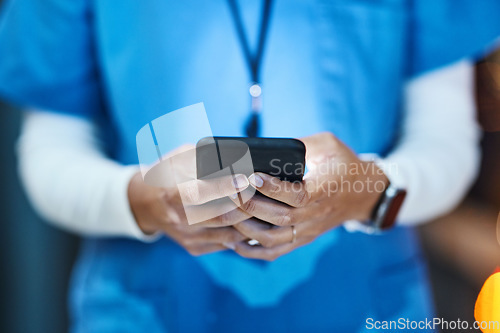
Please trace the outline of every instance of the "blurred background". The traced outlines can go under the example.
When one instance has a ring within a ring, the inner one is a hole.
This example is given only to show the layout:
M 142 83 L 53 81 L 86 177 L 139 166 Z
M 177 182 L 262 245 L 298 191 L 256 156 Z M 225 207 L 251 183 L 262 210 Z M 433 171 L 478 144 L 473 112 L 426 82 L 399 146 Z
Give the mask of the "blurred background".
M 500 246 L 496 226 L 500 208 L 500 50 L 497 50 L 478 62 L 476 66 L 476 96 L 478 112 L 478 120 L 484 132 L 481 144 L 483 153 L 480 173 L 468 196 L 456 210 L 444 217 L 425 225 L 421 229 L 422 241 L 427 253 L 438 314 L 447 320 L 458 319 L 474 322 L 474 305 L 481 287 L 486 280 L 500 265 Z
M 0 161 L 0 183 L 0 219 L 2 227 L 0 234 L 0 278 L 1 293 L 0 332 L 66 332 L 68 328 L 66 297 L 71 268 L 77 252 L 78 238 L 51 227 L 36 215 L 27 201 L 17 175 L 15 155 L 15 144 L 22 115 L 19 111 L 0 101 Z M 496 222 L 500 206 L 500 53 L 496 51 L 476 65 L 477 97 L 479 112 L 479 119 L 485 131 L 482 143 L 484 153 L 481 173 L 468 198 L 452 213 L 421 228 L 422 240 L 430 265 L 430 275 L 433 285 L 438 315 L 446 320 L 460 320 L 474 321 L 474 304 L 482 284 L 500 263 L 500 248 L 496 236 Z
M 0 332 L 49 332 L 53 333 L 67 332 L 66 293 L 72 263 L 77 251 L 78 239 L 50 226 L 39 218 L 28 203 L 17 175 L 15 155 L 15 142 L 19 132 L 21 113 L 0 101 L 0 131 L 1 135 L 0 146 L 0 181 L 2 185 L 0 189 L 0 218 L 2 229 L 0 233 L 0 285 L 1 291 Z

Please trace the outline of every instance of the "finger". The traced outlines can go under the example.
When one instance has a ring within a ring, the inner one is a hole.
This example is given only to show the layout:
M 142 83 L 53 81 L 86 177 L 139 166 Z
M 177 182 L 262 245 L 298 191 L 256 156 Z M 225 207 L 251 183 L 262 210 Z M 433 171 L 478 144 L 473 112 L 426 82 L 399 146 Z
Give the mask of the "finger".
M 184 211 L 186 215 L 187 221 L 189 225 L 198 224 L 211 219 L 215 219 L 219 218 L 219 221 L 221 225 L 225 223 L 230 225 L 232 221 L 230 219 L 239 217 L 238 212 L 232 212 L 238 209 L 237 203 L 228 198 L 221 198 L 200 205 L 188 206 L 184 206 Z M 229 213 L 233 215 L 224 215 Z
M 309 187 L 305 181 L 301 182 L 294 182 L 282 181 L 278 178 L 262 173 L 253 173 L 248 179 L 251 185 L 256 188 L 259 192 L 268 197 L 287 204 L 294 207 L 303 207 L 313 200 L 315 200 L 318 192 L 314 193 L 309 191 Z
M 259 246 L 253 246 L 249 245 L 245 242 L 236 243 L 235 246 L 234 251 L 243 257 L 247 258 L 264 260 L 269 261 L 274 261 L 279 257 L 285 254 L 290 252 L 296 248 L 305 244 L 305 240 L 298 240 L 294 243 L 289 243 L 270 248 Z
M 234 226 L 234 228 L 247 237 L 247 238 L 256 240 L 263 246 L 267 248 L 273 247 L 279 245 L 292 242 L 293 236 L 293 231 L 291 227 L 276 227 L 266 222 L 264 222 L 254 219 L 250 219 Z
M 262 196 L 254 196 L 250 199 L 245 201 L 239 208 L 249 214 L 263 221 L 279 226 L 288 226 L 300 223 L 308 218 L 308 215 L 312 216 L 315 215 L 314 209 L 316 204 L 305 207 L 295 208 L 272 199 Z
M 229 196 L 237 193 L 247 188 L 249 184 L 247 177 L 241 174 L 236 175 L 230 175 L 214 179 L 198 180 L 191 180 L 177 185 L 182 201 L 184 205 L 198 205 L 217 199 Z
M 186 248 L 186 251 L 193 256 L 199 256 L 211 253 L 227 250 L 227 249 L 228 248 L 223 245 L 219 244 L 209 244 L 205 245 L 202 245 L 190 248 Z
M 192 236 L 190 238 L 188 242 L 192 245 L 207 244 L 207 243 L 216 244 L 231 244 L 235 243 L 240 242 L 248 238 L 232 227 L 222 227 L 220 228 L 204 228 Z
M 273 247 L 293 242 L 294 236 L 294 228 L 295 230 L 295 239 L 313 239 L 324 232 L 324 228 L 321 228 L 317 220 L 309 220 L 292 227 L 291 226 L 279 227 L 274 226 L 268 223 L 253 219 L 239 223 L 233 227 L 248 238 L 257 240 L 263 247 Z
M 252 217 L 252 216 L 245 212 L 237 208 L 236 208 L 228 212 L 201 222 L 197 223 L 197 226 L 209 228 L 215 228 L 219 227 L 230 226 L 238 224 L 243 221 L 247 220 Z

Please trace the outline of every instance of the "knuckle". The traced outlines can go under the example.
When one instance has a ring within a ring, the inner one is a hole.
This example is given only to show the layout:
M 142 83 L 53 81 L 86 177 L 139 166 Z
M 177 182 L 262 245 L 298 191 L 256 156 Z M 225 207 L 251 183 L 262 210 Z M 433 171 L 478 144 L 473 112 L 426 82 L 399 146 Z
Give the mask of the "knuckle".
M 309 201 L 310 197 L 308 192 L 304 189 L 297 193 L 297 194 L 294 199 L 294 205 L 297 207 L 302 207 L 306 205 Z
M 276 222 L 277 225 L 282 226 L 288 226 L 296 223 L 296 219 L 294 215 L 290 210 L 287 210 L 280 214 Z
M 273 179 L 269 182 L 265 182 L 267 183 L 267 190 L 271 193 L 276 194 L 274 193 L 279 193 L 281 189 L 279 182 L 280 181 L 276 178 L 271 178 Z
M 248 200 L 247 202 L 243 204 L 243 209 L 247 212 L 251 214 L 255 212 L 257 208 L 257 205 L 255 201 L 253 200 Z
M 222 226 L 231 225 L 232 223 L 232 218 L 230 214 L 226 213 L 219 215 L 216 219 L 217 223 Z
M 215 217 L 209 219 L 205 221 L 201 224 L 204 227 L 219 227 L 224 225 L 224 219 L 226 219 L 222 216 L 225 214 L 222 214 Z
M 333 141 L 337 139 L 336 138 L 335 135 L 331 132 L 322 132 L 321 135 L 324 139 L 333 140 Z

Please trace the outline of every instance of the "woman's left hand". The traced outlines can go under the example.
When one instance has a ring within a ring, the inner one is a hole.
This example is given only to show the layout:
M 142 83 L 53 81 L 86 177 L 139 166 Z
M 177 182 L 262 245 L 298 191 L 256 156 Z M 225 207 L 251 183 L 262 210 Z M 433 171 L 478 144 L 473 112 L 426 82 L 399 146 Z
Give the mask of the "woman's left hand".
M 249 178 L 250 182 L 263 196 L 255 195 L 239 208 L 255 217 L 233 226 L 241 233 L 259 242 L 262 246 L 253 246 L 244 241 L 230 245 L 238 253 L 244 257 L 271 261 L 299 247 L 312 241 L 318 236 L 348 220 L 365 221 L 369 219 L 372 210 L 388 183 L 387 176 L 372 162 L 361 161 L 347 146 L 330 133 L 322 133 L 302 139 L 307 151 L 306 159 L 309 170 L 302 182 L 290 183 L 266 174 L 256 173 Z

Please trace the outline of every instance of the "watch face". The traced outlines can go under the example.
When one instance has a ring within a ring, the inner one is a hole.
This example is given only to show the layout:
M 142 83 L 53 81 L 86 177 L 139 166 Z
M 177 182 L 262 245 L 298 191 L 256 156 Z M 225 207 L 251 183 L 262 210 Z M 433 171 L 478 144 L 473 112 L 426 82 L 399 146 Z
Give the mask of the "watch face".
M 384 215 L 381 222 L 380 227 L 382 230 L 391 228 L 395 224 L 397 216 L 407 194 L 406 190 L 393 188 L 389 188 L 386 192 L 386 197 L 387 195 L 389 201 L 388 206 Z

